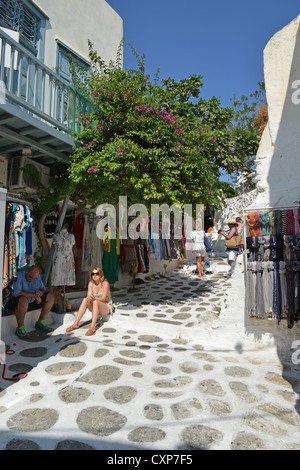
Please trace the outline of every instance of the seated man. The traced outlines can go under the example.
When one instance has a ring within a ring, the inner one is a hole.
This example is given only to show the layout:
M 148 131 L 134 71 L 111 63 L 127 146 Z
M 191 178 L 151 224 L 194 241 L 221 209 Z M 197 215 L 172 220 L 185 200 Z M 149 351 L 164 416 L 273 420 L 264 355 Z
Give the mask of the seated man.
M 41 308 L 41 313 L 39 318 L 35 325 L 35 328 L 46 332 L 54 331 L 43 323 L 44 322 L 54 303 L 55 298 L 53 293 L 47 293 L 39 272 L 39 268 L 34 265 L 23 271 L 19 271 L 17 275 L 17 279 L 14 286 L 13 298 L 8 303 L 8 307 L 15 312 L 17 322 L 16 335 L 23 339 L 28 337 L 24 327 L 24 321 L 27 311 L 34 310 Z

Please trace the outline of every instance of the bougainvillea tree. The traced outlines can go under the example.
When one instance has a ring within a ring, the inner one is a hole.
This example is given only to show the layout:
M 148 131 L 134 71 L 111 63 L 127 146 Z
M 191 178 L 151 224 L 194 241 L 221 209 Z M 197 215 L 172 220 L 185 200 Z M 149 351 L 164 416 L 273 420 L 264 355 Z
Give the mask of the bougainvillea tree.
M 145 71 L 144 58 L 137 57 L 137 70 L 123 70 L 118 61 L 114 64 L 106 66 L 90 43 L 90 58 L 93 70 L 89 77 L 77 79 L 77 84 L 83 93 L 88 94 L 93 103 L 93 110 L 89 113 L 81 113 L 82 130 L 75 136 L 83 144 L 75 150 L 71 160 L 70 175 L 75 189 L 72 199 L 79 204 L 90 204 L 94 206 L 105 202 L 116 204 L 121 196 L 127 196 L 129 204 L 138 202 L 146 205 L 166 203 L 220 205 L 224 197 L 233 194 L 231 187 L 219 178 L 223 172 L 232 173 L 243 167 L 249 156 L 255 154 L 258 146 L 259 138 L 254 131 L 242 129 L 233 125 L 234 110 L 230 107 L 222 108 L 218 99 L 214 97 L 208 100 L 200 99 L 200 92 L 202 85 L 202 77 L 194 75 L 179 81 L 170 79 L 160 80 L 156 75 L 152 81 Z

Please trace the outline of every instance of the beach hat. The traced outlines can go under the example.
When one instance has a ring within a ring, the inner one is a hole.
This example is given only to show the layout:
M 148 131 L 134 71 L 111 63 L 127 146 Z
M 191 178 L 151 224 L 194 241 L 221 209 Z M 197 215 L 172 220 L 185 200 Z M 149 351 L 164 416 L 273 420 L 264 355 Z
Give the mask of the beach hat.
M 227 225 L 231 224 L 236 225 L 237 225 L 237 223 L 235 219 L 233 218 L 232 218 L 228 220 Z

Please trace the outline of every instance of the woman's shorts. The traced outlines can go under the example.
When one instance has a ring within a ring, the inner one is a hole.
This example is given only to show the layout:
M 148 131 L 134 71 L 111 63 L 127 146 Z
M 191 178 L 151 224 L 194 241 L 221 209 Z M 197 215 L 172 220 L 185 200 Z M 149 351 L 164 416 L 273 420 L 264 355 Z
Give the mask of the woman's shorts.
M 228 252 L 228 260 L 231 261 L 235 261 L 238 254 L 238 251 L 230 250 Z
M 195 256 L 198 257 L 205 257 L 206 251 L 207 250 L 202 250 L 200 251 L 194 252 Z

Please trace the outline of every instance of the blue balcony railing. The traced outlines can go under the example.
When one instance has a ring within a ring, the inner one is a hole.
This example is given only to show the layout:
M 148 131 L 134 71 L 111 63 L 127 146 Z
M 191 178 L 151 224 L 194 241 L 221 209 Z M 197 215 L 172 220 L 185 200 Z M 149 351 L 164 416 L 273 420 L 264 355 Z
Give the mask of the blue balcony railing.
M 80 131 L 81 127 L 79 116 L 80 111 L 87 112 L 91 111 L 92 104 L 90 100 L 71 87 L 69 83 L 36 58 L 34 55 L 4 32 L 0 30 L 0 50 L 1 54 L 0 63 L 0 82 L 4 83 L 5 100 L 21 108 L 40 120 L 61 131 L 69 133 Z

